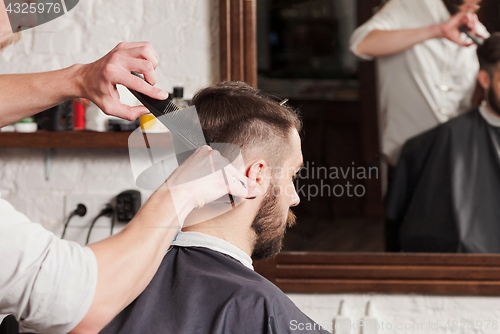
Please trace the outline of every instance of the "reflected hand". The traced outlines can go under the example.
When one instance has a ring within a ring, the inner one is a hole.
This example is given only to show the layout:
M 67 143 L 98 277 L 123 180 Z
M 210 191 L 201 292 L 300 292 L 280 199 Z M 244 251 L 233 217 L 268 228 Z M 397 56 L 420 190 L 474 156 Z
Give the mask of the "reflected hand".
M 120 43 L 115 48 L 102 58 L 92 63 L 81 66 L 78 77 L 79 85 L 81 88 L 81 97 L 87 98 L 95 103 L 104 113 L 129 120 L 134 120 L 140 116 L 150 112 L 143 106 L 132 107 L 121 103 L 119 97 L 116 85 L 120 84 L 126 87 L 157 99 L 166 99 L 169 95 L 160 89 L 153 86 L 156 82 L 155 70 L 158 64 L 157 55 L 149 42 L 137 42 L 135 43 Z M 143 74 L 146 80 L 145 81 L 131 74 L 132 71 Z
M 477 34 L 476 30 L 476 26 L 479 22 L 477 15 L 473 13 L 469 12 L 466 13 L 462 12 L 455 15 L 448 21 L 439 25 L 441 36 L 459 45 L 467 47 L 473 44 L 467 42 L 462 39 L 462 34 L 459 30 L 459 27 L 465 24 L 470 30 L 470 34 Z

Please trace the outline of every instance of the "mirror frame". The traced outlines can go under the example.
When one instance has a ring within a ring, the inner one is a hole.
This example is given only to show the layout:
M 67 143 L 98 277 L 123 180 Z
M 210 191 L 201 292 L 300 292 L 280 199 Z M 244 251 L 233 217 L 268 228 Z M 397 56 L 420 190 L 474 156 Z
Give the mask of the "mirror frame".
M 254 263 L 255 270 L 286 292 L 326 292 L 330 293 L 347 292 L 413 293 L 495 295 L 500 294 L 500 255 L 462 254 L 416 254 L 394 253 L 336 253 L 314 252 L 283 252 L 273 259 Z M 220 0 L 220 77 L 222 81 L 244 81 L 257 88 L 256 0 Z M 366 116 L 372 120 L 377 119 L 373 101 L 376 97 L 376 90 L 373 83 L 375 79 L 373 64 L 364 62 L 359 65 L 367 67 L 366 75 L 360 78 L 361 89 L 367 110 Z M 373 10 L 381 0 L 358 0 L 358 21 L 363 22 L 373 14 Z

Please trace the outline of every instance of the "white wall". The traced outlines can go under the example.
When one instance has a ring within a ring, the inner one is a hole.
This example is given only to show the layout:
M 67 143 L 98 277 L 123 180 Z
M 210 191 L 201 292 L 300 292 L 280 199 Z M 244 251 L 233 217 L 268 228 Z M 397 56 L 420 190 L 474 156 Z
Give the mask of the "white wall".
M 150 41 L 158 54 L 157 86 L 169 91 L 176 85 L 185 86 L 185 96 L 190 97 L 199 89 L 219 81 L 219 29 L 218 0 L 82 0 L 73 10 L 63 16 L 45 24 L 23 32 L 23 39 L 0 54 L 0 74 L 38 72 L 58 69 L 77 63 L 87 63 L 97 60 L 122 41 Z M 118 192 L 135 186 L 129 164 L 127 150 L 99 150 L 57 149 L 53 164 L 52 178 L 48 183 L 44 177 L 44 151 L 37 149 L 0 149 L 0 193 L 18 209 L 50 230 L 58 231 L 63 220 L 63 205 L 64 195 L 70 193 L 85 193 Z
M 51 70 L 79 63 L 94 61 L 114 47 L 120 41 L 150 41 L 159 54 L 158 86 L 168 90 L 175 85 L 186 86 L 186 95 L 191 95 L 198 89 L 218 80 L 218 0 L 82 0 L 72 12 L 52 22 L 25 32 L 23 40 L 0 54 L 0 73 L 18 73 Z M 44 177 L 44 151 L 39 149 L 0 149 L 0 191 L 16 208 L 53 231 L 60 231 L 63 218 L 63 195 L 70 193 L 101 193 L 118 192 L 135 186 L 126 149 L 111 150 L 87 149 L 58 149 L 54 158 L 51 181 L 46 181 Z M 443 327 L 448 320 L 470 320 L 483 322 L 500 320 L 500 300 L 492 297 L 472 297 L 360 294 L 289 294 L 293 301 L 312 318 L 322 324 L 329 324 L 337 312 L 340 301 L 345 300 L 348 315 L 353 322 L 362 318 L 366 302 L 372 300 L 374 313 L 378 322 L 391 323 L 393 330 L 379 330 L 380 333 L 499 333 L 490 324 L 490 330 L 448 331 Z M 397 325 L 420 323 L 428 325 L 428 321 L 439 322 L 439 331 L 429 330 L 425 327 L 414 331 L 396 330 Z
M 73 10 L 63 16 L 52 21 L 24 32 L 22 41 L 4 51 L 0 56 L 0 74 L 11 73 L 37 72 L 57 69 L 77 63 L 88 63 L 96 60 L 108 52 L 121 41 L 150 41 L 159 55 L 159 66 L 156 72 L 158 80 L 157 86 L 170 91 L 173 86 L 179 85 L 185 87 L 186 96 L 190 96 L 199 89 L 217 81 L 219 77 L 219 27 L 218 0 L 81 0 Z
M 500 333 L 500 299 L 496 297 L 464 296 L 414 295 L 379 294 L 289 294 L 289 296 L 302 311 L 328 330 L 332 329 L 332 321 L 338 312 L 340 302 L 344 300 L 343 315 L 348 317 L 354 326 L 350 334 L 359 334 L 361 327 L 355 324 L 364 317 L 367 302 L 371 302 L 371 314 L 381 328 L 376 333 L 383 334 L 389 334 L 396 333 L 400 334 L 463 333 Z
M 38 222 L 51 231 L 60 233 L 64 217 L 64 196 L 68 194 L 100 194 L 119 193 L 124 190 L 136 188 L 131 169 L 127 149 L 55 149 L 49 182 L 45 178 L 45 153 L 43 149 L 10 149 L 0 149 L 0 192 L 3 198 L 7 200 L 18 210 L 24 213 L 33 221 Z

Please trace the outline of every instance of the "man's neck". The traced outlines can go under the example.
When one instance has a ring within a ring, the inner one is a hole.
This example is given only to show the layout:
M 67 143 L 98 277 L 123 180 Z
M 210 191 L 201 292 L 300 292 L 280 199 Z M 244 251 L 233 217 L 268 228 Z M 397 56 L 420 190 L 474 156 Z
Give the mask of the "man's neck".
M 496 118 L 500 119 L 500 115 L 493 109 L 488 101 L 486 103 L 486 108 L 490 115 L 494 116 Z
M 186 227 L 181 230 L 187 232 L 197 232 L 205 234 L 224 240 L 241 249 L 250 256 L 252 255 L 255 235 L 251 227 L 255 214 L 251 214 L 248 207 L 241 205 L 220 216 L 204 222 Z

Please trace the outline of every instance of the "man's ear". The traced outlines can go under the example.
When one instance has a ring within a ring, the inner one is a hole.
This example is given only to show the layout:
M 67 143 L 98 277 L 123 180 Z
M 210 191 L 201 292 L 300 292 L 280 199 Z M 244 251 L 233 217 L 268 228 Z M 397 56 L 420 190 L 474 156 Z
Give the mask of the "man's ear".
M 484 90 L 488 90 L 490 88 L 491 80 L 490 76 L 488 72 L 484 70 L 480 70 L 478 74 L 478 80 L 480 84 Z
M 265 161 L 261 160 L 255 162 L 249 166 L 246 173 L 248 178 L 255 181 L 260 185 L 263 186 L 266 181 L 266 177 L 267 165 Z

